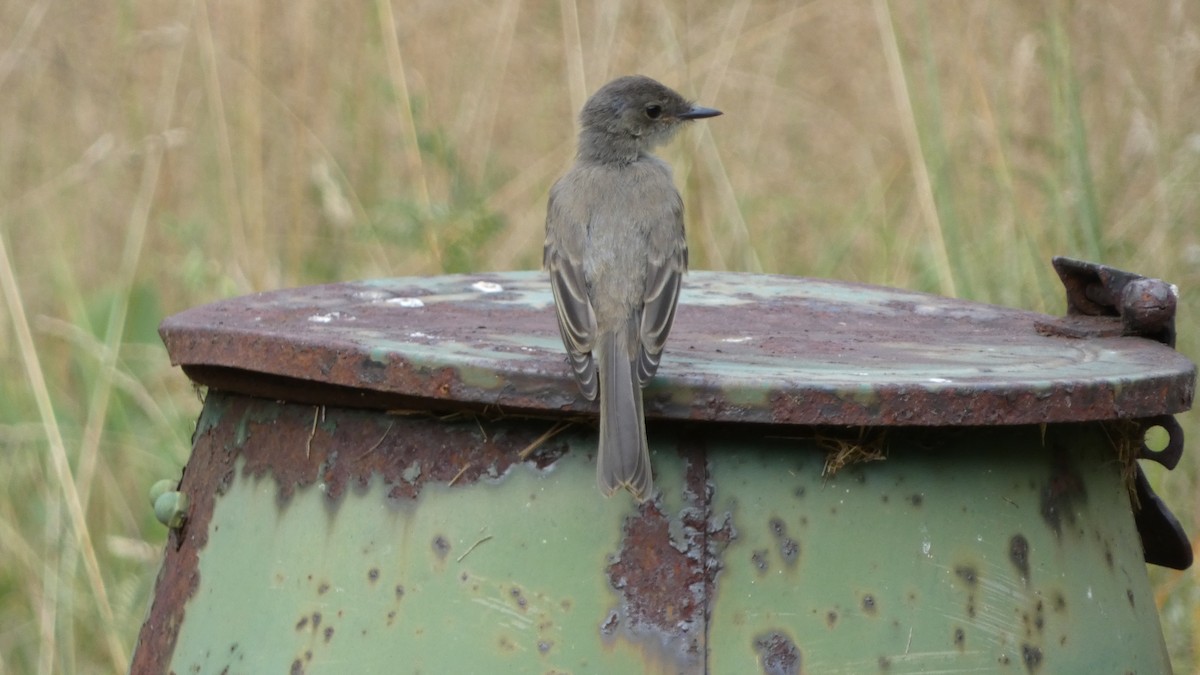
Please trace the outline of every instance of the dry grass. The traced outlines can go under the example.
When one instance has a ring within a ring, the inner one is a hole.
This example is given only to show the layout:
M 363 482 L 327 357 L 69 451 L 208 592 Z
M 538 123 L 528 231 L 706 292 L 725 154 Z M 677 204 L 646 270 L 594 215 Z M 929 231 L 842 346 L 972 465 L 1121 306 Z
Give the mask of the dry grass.
M 905 3 L 779 2 L 416 2 L 351 6 L 321 2 L 53 3 L 0 2 L 0 277 L 5 307 L 0 336 L 0 672 L 92 672 L 122 668 L 146 604 L 162 532 L 143 502 L 154 478 L 179 475 L 198 404 L 183 376 L 169 367 L 153 328 L 166 313 L 233 294 L 336 279 L 538 266 L 546 188 L 571 160 L 575 113 L 588 93 L 616 73 L 644 72 L 725 111 L 667 150 L 687 199 L 694 267 L 770 271 L 876 282 L 1055 312 L 1064 304 L 1047 258 L 1065 253 L 1168 279 L 1182 288 L 1180 350 L 1200 357 L 1200 117 L 1200 5 L 1187 1 Z M 1196 574 L 1153 570 L 1168 640 L 1180 673 L 1200 665 L 1200 592 Z M 1151 476 L 1193 534 L 1200 525 L 1200 472 L 1194 450 L 1173 474 Z M 1181 417 L 1192 438 L 1200 438 L 1195 412 Z
M 887 429 L 871 429 L 860 427 L 857 433 L 844 436 L 831 436 L 818 433 L 814 438 L 816 445 L 825 451 L 826 455 L 822 470 L 822 477 L 827 480 L 839 473 L 844 467 L 870 462 L 887 460 Z

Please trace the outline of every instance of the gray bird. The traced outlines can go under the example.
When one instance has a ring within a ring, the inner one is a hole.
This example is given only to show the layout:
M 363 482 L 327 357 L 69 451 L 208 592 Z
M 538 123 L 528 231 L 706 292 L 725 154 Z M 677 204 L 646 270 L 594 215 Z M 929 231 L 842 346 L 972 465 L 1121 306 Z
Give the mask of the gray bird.
M 581 128 L 575 165 L 553 185 L 549 197 L 543 265 L 549 272 L 561 335 L 580 390 L 590 401 L 600 395 L 600 423 L 597 480 L 605 496 L 625 487 L 640 501 L 652 495 L 652 478 L 641 391 L 657 370 L 674 315 L 688 256 L 681 200 L 668 165 L 649 151 L 670 139 L 687 121 L 721 115 L 719 110 L 697 106 L 655 80 L 642 76 L 624 76 L 606 84 L 589 99 L 580 114 Z

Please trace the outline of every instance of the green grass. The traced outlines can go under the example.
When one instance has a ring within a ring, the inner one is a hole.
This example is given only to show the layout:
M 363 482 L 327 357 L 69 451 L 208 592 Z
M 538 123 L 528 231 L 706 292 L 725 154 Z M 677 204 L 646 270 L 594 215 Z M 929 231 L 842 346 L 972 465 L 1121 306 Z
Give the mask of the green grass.
M 153 330 L 163 315 L 224 297 L 272 288 L 366 277 L 535 267 L 539 265 L 546 191 L 572 159 L 575 114 L 586 95 L 613 75 L 643 71 L 724 112 L 665 150 L 687 201 L 693 267 L 777 272 L 879 283 L 1058 313 L 1064 301 L 1048 258 L 1061 253 L 1169 280 L 1181 288 L 1179 350 L 1200 357 L 1200 171 L 1199 4 L 1186 2 L 906 3 L 777 2 L 531 3 L 383 3 L 337 8 L 327 3 L 0 3 L 0 426 L 0 672 L 103 672 L 124 667 L 148 600 L 163 535 L 144 498 L 153 480 L 179 475 L 200 403 L 184 376 L 170 366 Z M 1151 569 L 1167 638 L 1178 672 L 1200 669 L 1200 587 L 1197 573 Z M 1175 472 L 1151 471 L 1156 486 L 1194 536 L 1200 526 L 1200 463 L 1193 449 Z M 1196 412 L 1179 416 L 1191 439 L 1200 438 Z

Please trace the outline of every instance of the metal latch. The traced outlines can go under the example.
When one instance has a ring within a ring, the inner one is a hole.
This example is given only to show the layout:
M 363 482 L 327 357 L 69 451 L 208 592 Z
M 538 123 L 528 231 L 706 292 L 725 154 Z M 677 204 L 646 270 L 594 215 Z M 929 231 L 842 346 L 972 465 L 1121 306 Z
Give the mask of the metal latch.
M 1161 280 L 1146 277 L 1103 265 L 1064 257 L 1054 257 L 1052 263 L 1066 290 L 1067 316 L 1037 323 L 1036 328 L 1041 334 L 1077 338 L 1133 336 L 1154 340 L 1174 348 L 1176 339 L 1175 314 L 1178 301 L 1178 287 Z M 1191 543 L 1178 520 L 1151 487 L 1139 464 L 1134 481 L 1134 515 L 1146 562 L 1179 570 L 1187 569 L 1194 562 Z M 1182 456 L 1184 441 L 1183 430 L 1173 416 L 1167 414 L 1136 420 L 1143 437 L 1136 457 L 1156 462 L 1170 470 L 1174 469 Z M 1153 451 L 1144 443 L 1145 432 L 1159 426 L 1168 434 L 1168 443 L 1162 450 Z

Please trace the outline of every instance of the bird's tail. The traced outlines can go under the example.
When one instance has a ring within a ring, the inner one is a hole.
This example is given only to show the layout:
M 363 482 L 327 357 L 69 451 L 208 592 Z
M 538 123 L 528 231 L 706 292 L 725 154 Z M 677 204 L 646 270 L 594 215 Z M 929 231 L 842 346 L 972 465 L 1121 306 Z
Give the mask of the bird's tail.
M 629 490 L 637 500 L 641 501 L 650 496 L 652 489 L 652 473 L 644 419 L 642 393 L 638 383 L 632 354 L 636 354 L 636 330 L 608 332 L 600 335 L 594 350 L 598 362 L 600 407 L 600 426 L 597 477 L 600 489 L 607 496 L 622 488 Z

